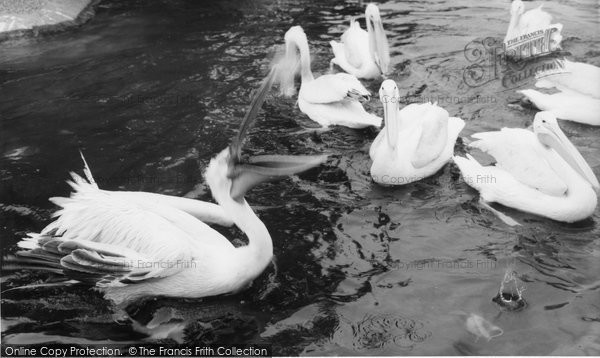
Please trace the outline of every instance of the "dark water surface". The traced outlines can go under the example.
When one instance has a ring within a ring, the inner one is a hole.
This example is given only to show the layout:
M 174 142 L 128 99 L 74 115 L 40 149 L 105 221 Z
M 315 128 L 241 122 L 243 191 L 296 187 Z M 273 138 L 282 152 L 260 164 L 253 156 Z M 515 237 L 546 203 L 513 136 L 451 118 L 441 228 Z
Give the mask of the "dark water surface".
M 370 181 L 368 149 L 378 131 L 337 128 L 319 133 L 295 105 L 295 100 L 269 97 L 248 142 L 247 153 L 294 154 L 331 153 L 329 161 L 319 169 L 281 182 L 261 185 L 246 196 L 274 238 L 275 263 L 246 291 L 233 296 L 198 300 L 158 299 L 136 306 L 131 313 L 145 324 L 157 312 L 174 318 L 157 333 L 113 321 L 111 307 L 98 293 L 78 287 L 5 292 L 2 297 L 2 342 L 19 344 L 50 342 L 77 343 L 170 342 L 174 339 L 197 344 L 216 342 L 272 344 L 276 354 L 302 355 L 545 354 L 600 354 L 600 299 L 598 276 L 600 269 L 600 208 L 590 219 L 574 224 L 562 224 L 505 208 L 501 209 L 523 225 L 510 228 L 478 204 L 478 194 L 464 183 L 453 163 L 431 178 L 399 188 L 384 188 Z M 82 149 L 101 187 L 112 190 L 139 190 L 212 200 L 201 174 L 211 157 L 225 147 L 236 131 L 253 91 L 267 72 L 273 50 L 291 25 L 302 25 L 308 35 L 315 73 L 326 73 L 332 55 L 328 42 L 339 38 L 351 16 L 361 16 L 365 5 L 341 1 L 252 1 L 248 2 L 144 1 L 102 1 L 93 20 L 73 31 L 0 43 L 0 230 L 3 254 L 10 253 L 24 233 L 43 229 L 54 209 L 47 198 L 68 193 L 67 174 L 82 167 L 77 149 Z M 533 86 L 532 78 L 512 80 L 504 63 L 491 59 L 481 40 L 503 39 L 509 18 L 509 1 L 460 0 L 456 1 L 422 0 L 379 4 L 392 51 L 393 78 L 400 85 L 401 95 L 416 101 L 431 99 L 467 122 L 455 151 L 463 154 L 468 135 L 478 131 L 531 125 L 535 110 L 521 105 L 516 86 Z M 563 46 L 575 60 L 600 65 L 597 1 L 538 1 L 564 25 Z M 561 126 L 600 177 L 600 129 L 563 121 Z M 506 272 L 514 271 L 528 306 L 517 312 L 505 311 L 493 301 Z M 473 312 L 503 329 L 503 334 L 489 341 L 469 333 L 464 321 Z M 3 278 L 2 289 L 41 282 L 45 277 L 26 272 Z M 384 115 L 376 95 L 366 109 Z M 224 233 L 243 241 L 240 231 L 223 229 Z M 468 43 L 484 52 L 464 53 Z M 365 83 L 376 94 L 380 81 Z

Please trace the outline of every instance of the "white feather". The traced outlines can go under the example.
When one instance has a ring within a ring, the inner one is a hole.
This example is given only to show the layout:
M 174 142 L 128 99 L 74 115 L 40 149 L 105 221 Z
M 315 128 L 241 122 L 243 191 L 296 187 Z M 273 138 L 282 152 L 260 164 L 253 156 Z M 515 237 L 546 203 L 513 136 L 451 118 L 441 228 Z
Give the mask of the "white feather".
M 591 97 L 596 99 L 600 99 L 600 67 L 594 66 L 586 63 L 574 62 L 565 59 L 561 61 L 562 65 L 560 69 L 540 72 L 536 74 L 536 87 L 543 88 L 556 88 L 561 91 L 569 91 L 576 92 L 582 95 Z
M 502 169 L 513 176 L 517 180 L 530 187 L 548 195 L 559 196 L 564 195 L 568 188 L 566 183 L 554 174 L 553 170 L 542 154 L 547 151 L 539 142 L 533 132 L 524 129 L 510 128 L 504 128 L 499 131 L 475 133 L 471 136 L 479 140 L 469 143 L 469 146 L 476 148 L 494 157 L 496 161 L 496 167 Z
M 547 94 L 531 89 L 516 91 L 527 97 L 539 110 L 552 112 L 557 118 L 596 126 L 600 125 L 600 99 L 585 95 L 574 91 L 566 90 L 552 94 Z
M 460 132 L 464 127 L 465 123 L 462 119 L 449 116 L 447 111 L 433 104 L 426 103 L 424 104 L 411 104 L 398 111 L 399 125 L 397 144 L 392 148 L 388 143 L 388 133 L 384 128 L 371 145 L 370 154 L 373 163 L 371 167 L 371 175 L 376 183 L 391 185 L 402 185 L 423 179 L 434 174 L 446 164 L 452 156 L 454 146 Z

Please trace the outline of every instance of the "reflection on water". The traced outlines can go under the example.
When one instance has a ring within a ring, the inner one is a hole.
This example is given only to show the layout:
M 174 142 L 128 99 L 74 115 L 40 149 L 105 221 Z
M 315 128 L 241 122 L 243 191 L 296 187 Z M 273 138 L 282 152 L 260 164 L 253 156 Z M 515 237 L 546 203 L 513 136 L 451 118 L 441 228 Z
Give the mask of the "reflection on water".
M 328 164 L 286 181 L 262 185 L 249 194 L 248 200 L 269 229 L 274 241 L 275 262 L 248 290 L 233 296 L 193 300 L 153 299 L 130 308 L 130 314 L 148 328 L 115 319 L 113 309 L 100 295 L 79 285 L 4 292 L 2 299 L 2 341 L 9 343 L 71 342 L 85 345 L 102 337 L 104 343 L 166 342 L 182 340 L 189 343 L 234 342 L 272 343 L 276 354 L 358 354 L 599 354 L 600 313 L 597 274 L 600 270 L 599 227 L 600 209 L 587 221 L 566 225 L 508 209 L 501 209 L 524 225 L 510 228 L 478 205 L 477 194 L 463 182 L 455 165 L 447 165 L 433 177 L 399 188 L 383 188 L 370 181 L 368 148 L 378 131 L 337 128 L 321 132 L 297 109 L 294 99 L 268 98 L 247 146 L 249 153 L 331 153 Z M 0 157 L 0 233 L 3 237 L 3 255 L 12 251 L 18 238 L 47 224 L 53 209 L 47 197 L 68 194 L 67 172 L 81 168 L 78 148 L 84 152 L 103 189 L 142 190 L 212 200 L 201 175 L 210 158 L 229 142 L 249 101 L 250 94 L 267 71 L 269 61 L 290 25 L 303 25 L 309 39 L 315 73 L 327 73 L 331 54 L 328 42 L 341 36 L 351 16 L 363 15 L 364 5 L 348 1 L 261 1 L 208 3 L 184 1 L 138 1 L 102 1 L 94 20 L 73 31 L 3 43 L 0 55 Z M 534 84 L 527 71 L 496 60 L 493 46 L 474 59 L 465 47 L 504 37 L 509 17 L 508 2 L 426 0 L 381 3 L 380 8 L 391 47 L 394 78 L 406 103 L 433 100 L 468 123 L 454 150 L 463 154 L 471 133 L 504 127 L 526 127 L 531 124 L 535 110 L 522 106 L 516 90 Z M 575 60 L 600 65 L 600 45 L 592 40 L 597 33 L 597 4 L 592 0 L 576 2 L 539 2 L 563 24 L 563 48 Z M 562 121 L 561 127 L 600 176 L 600 129 Z M 517 311 L 504 310 L 493 301 L 508 268 L 526 286 L 527 307 Z M 502 336 L 475 341 L 456 311 L 478 314 L 503 329 Z M 2 278 L 2 289 L 43 282 L 45 277 L 25 272 Z M 219 229 L 241 244 L 245 239 L 238 229 Z M 382 116 L 380 103 L 374 98 L 365 108 Z M 364 82 L 376 94 L 380 81 Z

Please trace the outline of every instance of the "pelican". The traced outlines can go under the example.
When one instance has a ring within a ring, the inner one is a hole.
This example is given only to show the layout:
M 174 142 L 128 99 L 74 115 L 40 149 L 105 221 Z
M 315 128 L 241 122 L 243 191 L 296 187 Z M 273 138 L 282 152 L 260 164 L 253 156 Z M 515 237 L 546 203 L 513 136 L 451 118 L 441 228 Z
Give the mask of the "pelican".
M 563 25 L 559 23 L 557 24 L 551 24 L 552 20 L 552 15 L 542 10 L 542 4 L 537 8 L 525 12 L 525 6 L 521 0 L 513 0 L 510 8 L 511 17 L 504 41 L 505 45 L 510 40 L 529 34 L 538 30 L 544 30 L 554 26 L 558 30 L 554 32 L 550 40 L 550 51 L 553 51 L 559 48 L 562 40 L 561 32 Z
M 525 129 L 504 128 L 499 131 L 478 133 L 472 136 L 478 140 L 469 145 L 493 156 L 497 162 L 495 166 L 482 166 L 469 154 L 467 158 L 455 156 L 454 161 L 458 166 L 466 183 L 480 192 L 481 198 L 484 203 L 496 202 L 502 205 L 562 222 L 575 222 L 589 217 L 595 210 L 597 203 L 596 192 L 599 188 L 599 183 L 592 170 L 578 151 L 561 130 L 554 115 L 550 112 L 538 112 L 535 117 L 533 125 L 533 132 Z
M 452 157 L 455 142 L 465 123 L 461 118 L 449 117 L 448 112 L 434 104 L 429 103 L 419 104 L 411 104 L 399 111 L 398 104 L 400 97 L 396 83 L 392 80 L 386 80 L 382 83 L 379 93 L 384 109 L 385 126 L 372 143 L 369 154 L 373 162 L 371 169 L 371 175 L 374 181 L 380 184 L 391 185 L 398 185 L 407 184 L 431 176 L 446 164 Z
M 552 112 L 558 118 L 596 126 L 600 126 L 600 68 L 589 64 L 568 61 L 564 59 L 562 69 L 539 72 L 536 76 L 537 81 L 535 85 L 539 88 L 557 88 L 559 92 L 552 94 L 546 94 L 532 89 L 528 89 L 519 91 L 540 110 Z
M 383 74 L 387 73 L 390 61 L 389 48 L 388 41 L 382 23 L 378 7 L 371 3 L 366 6 L 365 16 L 367 31 L 363 30 L 355 19 L 351 20 L 349 28 L 345 31 L 341 37 L 341 43 L 334 41 L 329 42 L 335 57 L 330 61 L 332 65 L 337 65 L 347 72 L 359 78 L 370 79 L 378 78 Z
M 298 103 L 300 110 L 323 127 L 338 125 L 353 128 L 364 128 L 370 126 L 380 127 L 382 119 L 375 115 L 367 113 L 358 99 L 370 99 L 370 93 L 355 76 L 346 73 L 326 74 L 314 79 L 311 69 L 308 41 L 303 30 L 300 26 L 294 26 L 285 33 L 285 54 L 279 65 L 280 70 L 278 76 L 279 87 L 282 95 L 291 96 L 294 92 L 294 77 L 299 69 L 301 76 L 301 84 L 298 96 Z
M 74 191 L 69 198 L 51 198 L 52 202 L 62 208 L 55 214 L 56 219 L 37 234 L 32 234 L 17 244 L 21 249 L 9 262 L 22 268 L 39 269 L 91 284 L 120 308 L 137 299 L 149 296 L 166 296 L 196 298 L 237 292 L 247 287 L 269 264 L 273 255 L 273 245 L 268 230 L 244 199 L 244 192 L 261 182 L 281 178 L 318 165 L 325 160 L 326 156 L 262 156 L 245 163 L 241 161 L 241 144 L 257 114 L 274 79 L 272 70 L 253 100 L 238 134 L 230 146 L 219 153 L 211 160 L 205 172 L 205 178 L 218 205 L 194 200 L 150 193 L 109 191 L 98 188 L 84 159 L 85 179 L 74 173 L 69 183 Z M 234 224 L 248 236 L 248 245 L 236 248 L 227 238 L 206 224 L 212 222 L 223 224 Z

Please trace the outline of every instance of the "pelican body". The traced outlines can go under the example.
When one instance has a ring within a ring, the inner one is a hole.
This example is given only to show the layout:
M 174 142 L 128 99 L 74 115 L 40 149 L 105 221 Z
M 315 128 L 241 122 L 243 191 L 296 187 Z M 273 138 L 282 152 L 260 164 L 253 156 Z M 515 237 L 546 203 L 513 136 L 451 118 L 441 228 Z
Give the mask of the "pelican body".
M 85 163 L 85 178 L 73 173 L 69 183 L 74 191 L 70 197 L 50 198 L 61 209 L 53 215 L 57 218 L 38 234 L 32 234 L 17 244 L 22 250 L 6 260 L 4 268 L 22 268 L 46 271 L 90 284 L 119 306 L 125 306 L 135 300 L 147 296 L 167 296 L 196 298 L 237 292 L 249 286 L 271 261 L 273 254 L 273 245 L 268 230 L 243 197 L 245 192 L 260 182 L 277 179 L 319 165 L 326 158 L 322 156 L 303 157 L 275 156 L 254 157 L 248 164 L 240 161 L 241 143 L 262 104 L 274 78 L 273 70 L 254 99 L 238 136 L 231 145 L 212 158 L 206 170 L 205 177 L 217 204 L 152 193 L 109 191 L 99 189 Z M 237 225 L 248 236 L 248 245 L 236 248 L 227 238 L 207 224 Z
M 542 4 L 537 8 L 525 12 L 525 7 L 522 0 L 513 0 L 510 8 L 511 17 L 504 41 L 505 45 L 509 45 L 513 41 L 523 42 L 524 38 L 518 39 L 522 36 L 531 34 L 539 30 L 547 30 L 554 27 L 550 36 L 548 47 L 548 52 L 554 51 L 560 49 L 560 44 L 562 40 L 561 32 L 563 24 L 552 24 L 552 15 L 542 10 Z M 539 53 L 534 52 L 529 55 L 535 55 Z
M 596 126 L 600 126 L 600 68 L 589 64 L 573 62 L 564 59 L 561 71 L 547 71 L 536 74 L 536 88 L 556 88 L 559 92 L 548 94 L 532 89 L 527 89 L 519 91 L 540 110 L 552 112 L 557 118 Z
M 331 61 L 332 65 L 338 65 L 346 72 L 359 78 L 370 79 L 378 78 L 383 74 L 387 73 L 390 61 L 389 46 L 388 41 L 382 23 L 378 7 L 372 3 L 367 5 L 365 12 L 365 18 L 367 31 L 361 28 L 359 23 L 354 19 L 351 20 L 349 28 L 345 31 L 341 37 L 341 43 L 332 40 L 330 44 L 335 57 Z
M 482 166 L 469 154 L 467 158 L 455 156 L 454 161 L 458 166 L 466 183 L 480 192 L 483 202 L 494 202 L 526 212 L 564 222 L 575 222 L 589 217 L 595 210 L 597 202 L 598 181 L 592 170 L 578 151 L 561 130 L 554 115 L 549 112 L 540 112 L 534 117 L 533 132 L 525 129 L 505 128 L 499 131 L 478 133 L 472 136 L 478 140 L 469 145 L 493 156 L 497 162 L 495 166 Z
M 285 54 L 279 65 L 280 71 L 278 78 L 280 89 L 282 95 L 291 96 L 294 92 L 294 80 L 296 73 L 300 70 L 301 84 L 298 94 L 298 105 L 301 111 L 310 118 L 324 127 L 328 127 L 332 125 L 338 125 L 353 128 L 364 128 L 370 126 L 380 127 L 382 121 L 380 117 L 366 112 L 359 100 L 370 98 L 370 93 L 355 76 L 346 73 L 328 74 L 315 78 L 311 70 L 310 56 L 308 42 L 303 29 L 299 26 L 294 26 L 285 33 Z
M 387 80 L 382 83 L 379 94 L 384 108 L 384 114 L 385 126 L 375 139 L 370 148 L 370 156 L 373 162 L 370 170 L 373 180 L 379 184 L 390 185 L 401 185 L 420 180 L 434 174 L 444 166 L 452 157 L 455 142 L 465 123 L 461 118 L 449 117 L 448 112 L 434 104 L 429 103 L 419 104 L 411 104 L 400 110 L 398 106 L 400 98 L 396 83 L 392 80 Z

